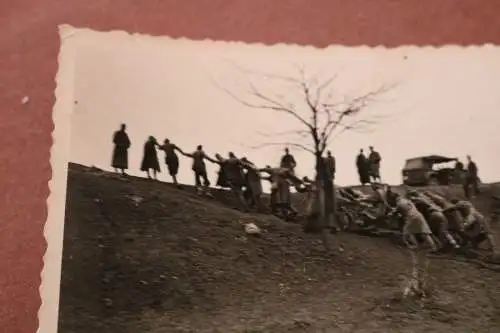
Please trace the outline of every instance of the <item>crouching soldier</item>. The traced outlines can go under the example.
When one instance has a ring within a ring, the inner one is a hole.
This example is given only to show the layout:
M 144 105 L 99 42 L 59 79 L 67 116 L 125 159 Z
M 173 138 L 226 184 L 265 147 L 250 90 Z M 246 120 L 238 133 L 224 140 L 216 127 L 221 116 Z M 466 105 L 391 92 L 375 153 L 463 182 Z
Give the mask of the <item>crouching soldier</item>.
M 442 209 L 433 202 L 433 201 L 414 190 L 410 190 L 408 193 L 408 198 L 414 203 L 417 208 L 422 214 L 427 221 L 430 227 L 433 234 L 437 236 L 439 241 L 441 244 L 441 249 L 439 250 L 444 250 L 446 245 L 450 245 L 455 249 L 459 247 L 456 241 L 450 233 L 448 229 L 448 221 L 444 214 Z
M 466 237 L 464 233 L 464 226 L 463 228 L 464 221 L 462 216 L 457 209 L 451 209 L 455 205 L 449 201 L 444 197 L 436 193 L 429 191 L 425 191 L 423 194 L 442 209 L 445 216 L 447 218 L 449 231 L 460 238 L 456 240 L 463 246 L 463 242 Z
M 463 226 L 467 237 L 466 241 L 471 243 L 473 248 L 477 248 L 483 241 L 488 240 L 488 241 L 492 250 L 496 255 L 498 249 L 496 243 L 493 233 L 487 220 L 469 201 L 455 201 L 453 207 L 447 209 L 457 209 L 465 220 Z
M 423 297 L 423 290 L 426 286 L 427 273 L 428 267 L 428 251 L 436 251 L 436 245 L 432 238 L 432 232 L 424 217 L 416 207 L 413 202 L 399 194 L 395 193 L 388 189 L 387 194 L 387 202 L 396 212 L 400 214 L 403 220 L 402 233 L 403 241 L 410 252 L 412 264 L 412 277 L 404 290 L 404 296 L 411 294 L 417 294 Z

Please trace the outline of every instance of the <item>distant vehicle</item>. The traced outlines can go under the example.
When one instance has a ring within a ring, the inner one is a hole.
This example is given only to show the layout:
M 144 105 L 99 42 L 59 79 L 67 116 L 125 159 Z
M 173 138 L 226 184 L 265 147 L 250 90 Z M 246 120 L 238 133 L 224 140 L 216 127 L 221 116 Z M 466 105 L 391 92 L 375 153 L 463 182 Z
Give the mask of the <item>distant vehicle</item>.
M 406 160 L 405 165 L 402 171 L 403 183 L 404 185 L 413 186 L 426 186 L 462 184 L 465 178 L 466 172 L 463 167 L 463 164 L 459 162 L 457 158 L 454 158 L 437 155 L 429 155 L 408 159 Z

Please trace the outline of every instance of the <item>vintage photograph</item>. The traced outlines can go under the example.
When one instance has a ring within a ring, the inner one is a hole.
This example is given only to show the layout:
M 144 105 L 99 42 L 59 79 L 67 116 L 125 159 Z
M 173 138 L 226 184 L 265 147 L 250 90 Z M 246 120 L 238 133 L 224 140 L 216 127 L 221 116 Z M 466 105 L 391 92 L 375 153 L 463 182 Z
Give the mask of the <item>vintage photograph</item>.
M 500 119 L 500 47 L 487 45 L 480 47 L 348 47 L 336 45 L 321 49 L 309 46 L 249 44 L 207 40 L 199 41 L 76 28 L 61 41 L 69 45 L 60 58 L 66 65 L 64 88 L 58 88 L 57 99 L 67 99 L 69 125 L 64 143 L 69 147 L 58 321 L 58 333 L 278 332 L 500 332 L 500 258 L 498 241 L 500 202 L 499 145 L 498 126 Z

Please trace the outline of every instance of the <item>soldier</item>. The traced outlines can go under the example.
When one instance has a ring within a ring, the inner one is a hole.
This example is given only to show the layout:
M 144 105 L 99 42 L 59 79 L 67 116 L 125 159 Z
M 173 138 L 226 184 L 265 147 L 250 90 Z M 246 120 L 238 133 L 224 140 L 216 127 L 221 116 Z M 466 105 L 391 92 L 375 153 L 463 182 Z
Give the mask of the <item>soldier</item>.
M 465 196 L 469 199 L 470 199 L 471 195 L 470 191 L 472 186 L 473 192 L 474 190 L 474 195 L 476 195 L 480 193 L 479 185 L 478 170 L 477 164 L 472 160 L 471 156 L 468 155 L 467 158 L 468 162 L 467 167 L 467 172 L 464 187 Z
M 250 162 L 246 157 L 242 157 L 240 161 L 241 161 L 243 167 L 246 171 L 245 176 L 245 196 L 248 202 L 250 207 L 257 206 L 258 209 L 262 207 L 261 197 L 263 192 L 261 178 L 258 172 L 258 168 L 256 167 L 254 163 Z
M 407 286 L 404 290 L 404 297 L 412 293 L 423 295 L 423 290 L 426 286 L 427 273 L 428 267 L 428 250 L 435 251 L 436 246 L 432 238 L 432 232 L 424 217 L 410 200 L 392 191 L 388 187 L 386 198 L 388 204 L 394 208 L 393 212 L 399 213 L 403 219 L 402 234 L 404 242 L 410 252 L 412 263 L 412 278 Z
M 380 169 L 381 157 L 380 153 L 375 150 L 373 146 L 369 146 L 370 153 L 368 159 L 370 170 L 370 175 L 374 183 L 375 182 L 381 182 Z
M 285 148 L 285 153 L 282 157 L 280 163 L 280 167 L 283 168 L 289 169 L 291 173 L 294 173 L 295 168 L 297 164 L 295 159 L 294 156 L 289 153 L 289 149 L 287 148 Z
M 468 238 L 467 241 L 471 242 L 474 248 L 487 239 L 492 250 L 496 255 L 498 250 L 494 236 L 487 219 L 468 201 L 460 201 L 456 200 L 453 207 L 448 208 L 448 210 L 453 209 L 457 209 L 464 219 L 464 223 L 463 227 Z
M 449 244 L 456 249 L 459 247 L 455 239 L 453 238 L 448 229 L 448 222 L 444 214 L 442 209 L 431 200 L 425 196 L 421 195 L 415 190 L 408 190 L 408 197 L 415 205 L 419 211 L 420 211 L 427 221 L 433 233 L 433 234 L 437 236 L 442 245 L 441 250 L 444 250 L 444 245 Z
M 458 235 L 462 242 L 466 238 L 464 233 L 464 229 L 463 224 L 464 223 L 463 218 L 459 212 L 455 209 L 451 209 L 454 205 L 449 201 L 442 196 L 436 193 L 429 191 L 424 191 L 423 194 L 425 196 L 433 202 L 443 210 L 443 213 L 447 219 L 448 225 L 449 230 Z
M 285 168 L 272 168 L 266 167 L 257 171 L 264 172 L 268 174 L 272 180 L 271 188 L 275 191 L 274 194 L 276 201 L 276 205 L 277 211 L 283 215 L 286 219 L 296 215 L 297 213 L 293 208 L 291 204 L 290 185 L 289 180 L 291 179 L 295 182 L 301 182 L 289 169 Z
M 181 154 L 187 157 L 192 158 L 193 162 L 192 166 L 192 170 L 194 173 L 195 179 L 195 183 L 197 190 L 198 194 L 203 194 L 211 196 L 209 192 L 210 181 L 208 180 L 206 167 L 205 160 L 207 157 L 203 149 L 203 145 L 198 145 L 196 149 L 193 153 L 186 153 L 179 149 L 178 149 Z

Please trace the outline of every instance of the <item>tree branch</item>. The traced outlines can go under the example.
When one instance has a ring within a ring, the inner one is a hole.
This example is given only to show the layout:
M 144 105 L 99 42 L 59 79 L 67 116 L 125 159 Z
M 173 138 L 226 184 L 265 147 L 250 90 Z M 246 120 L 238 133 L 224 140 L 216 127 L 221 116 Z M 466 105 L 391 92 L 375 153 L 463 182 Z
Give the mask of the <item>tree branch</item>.
M 315 151 L 309 147 L 303 144 L 290 142 L 266 142 L 268 143 L 263 143 L 258 145 L 252 146 L 247 146 L 248 148 L 255 149 L 259 149 L 267 147 L 276 146 L 280 146 L 285 147 L 287 146 L 296 148 L 301 149 L 310 153 L 314 155 Z
M 315 102 L 314 104 L 317 109 L 319 105 L 319 104 L 321 100 L 321 96 L 324 89 L 331 85 L 332 82 L 337 79 L 337 78 L 339 74 L 337 73 L 335 73 L 335 74 L 327 79 L 321 84 L 316 88 L 316 93 Z
M 313 103 L 311 99 L 309 85 L 308 87 L 303 64 L 299 69 L 299 71 L 301 78 L 300 84 L 304 93 L 305 101 L 309 109 L 312 114 L 312 124 L 311 133 L 315 146 L 316 150 L 319 146 L 320 141 L 318 135 L 318 109 Z
M 281 136 L 296 135 L 300 137 L 301 138 L 305 138 L 309 136 L 310 136 L 310 131 L 306 130 L 287 130 L 289 131 L 285 131 L 273 133 L 264 133 L 259 131 L 256 133 L 264 137 L 271 138 L 269 137 Z
M 270 104 L 254 104 L 247 101 L 238 97 L 234 93 L 218 84 L 217 81 L 212 79 L 214 85 L 226 93 L 236 101 L 249 108 L 262 109 L 273 110 L 273 111 L 285 113 L 293 117 L 305 126 L 310 129 L 313 127 L 292 108 L 283 106 L 280 102 L 274 100 L 264 95 L 260 92 L 251 84 L 250 85 L 251 89 L 250 93 L 255 96 Z
M 277 94 L 275 99 L 272 94 L 265 94 L 256 88 L 254 84 L 248 83 L 249 89 L 248 94 L 256 98 L 256 102 L 252 103 L 237 96 L 234 93 L 214 82 L 216 86 L 238 102 L 250 108 L 265 109 L 287 114 L 295 119 L 305 126 L 306 129 L 282 132 L 275 135 L 296 135 L 302 139 L 304 139 L 311 134 L 315 148 L 306 147 L 305 145 L 291 142 L 272 142 L 259 145 L 253 148 L 259 148 L 269 146 L 287 145 L 299 148 L 303 150 L 321 155 L 326 148 L 334 132 L 339 129 L 337 135 L 349 130 L 360 131 L 367 129 L 371 125 L 376 124 L 376 119 L 356 119 L 361 113 L 367 109 L 367 104 L 374 101 L 376 97 L 381 95 L 394 88 L 397 84 L 389 85 L 384 85 L 377 89 L 351 99 L 336 103 L 328 103 L 332 98 L 333 94 L 331 84 L 339 76 L 338 72 L 321 82 L 315 77 L 307 79 L 303 64 L 293 65 L 299 74 L 298 78 L 272 74 L 261 73 L 243 68 L 237 64 L 231 63 L 235 68 L 244 73 L 271 79 L 276 79 L 284 82 L 291 83 L 299 89 L 303 96 L 306 109 L 310 114 L 310 119 L 300 115 L 296 106 L 291 103 L 287 104 L 283 96 Z M 323 93 L 330 86 L 329 95 L 325 98 Z
M 380 88 L 357 97 L 353 99 L 348 103 L 341 103 L 348 105 L 343 111 L 335 111 L 334 108 L 339 107 L 339 104 L 322 104 L 327 114 L 327 120 L 321 132 L 321 153 L 325 150 L 330 138 L 334 131 L 341 127 L 343 127 L 338 134 L 340 134 L 348 130 L 353 130 L 358 129 L 360 125 L 373 125 L 377 122 L 373 120 L 362 119 L 348 125 L 344 124 L 345 119 L 351 117 L 355 117 L 361 113 L 365 109 L 367 104 L 371 101 L 373 97 L 378 96 L 394 88 L 395 85 L 385 85 L 380 87 Z M 333 115 L 334 111 L 338 115 L 334 120 Z

